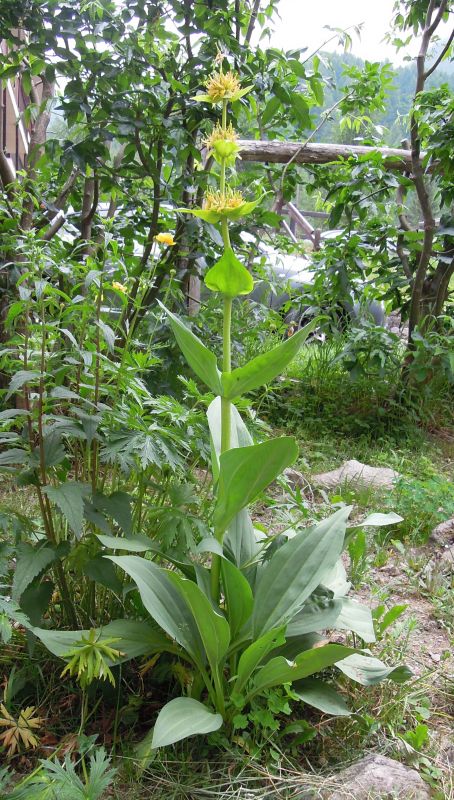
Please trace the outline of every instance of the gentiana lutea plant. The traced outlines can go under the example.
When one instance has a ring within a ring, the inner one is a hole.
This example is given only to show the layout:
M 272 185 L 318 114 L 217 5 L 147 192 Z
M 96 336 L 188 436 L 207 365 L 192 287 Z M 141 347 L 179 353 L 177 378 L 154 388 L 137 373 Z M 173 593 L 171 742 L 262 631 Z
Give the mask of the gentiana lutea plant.
M 163 747 L 192 735 L 215 731 L 225 724 L 232 731 L 234 717 L 256 697 L 270 688 L 290 683 L 302 701 L 329 714 L 349 714 L 344 699 L 326 681 L 311 676 L 335 665 L 339 670 L 365 686 L 387 678 L 403 682 L 409 675 L 407 667 L 388 667 L 366 650 L 329 641 L 326 630 L 351 631 L 367 646 L 375 640 L 371 610 L 347 597 L 349 586 L 340 556 L 350 534 L 346 536 L 351 507 L 341 507 L 330 517 L 309 528 L 298 530 L 282 544 L 274 542 L 272 555 L 267 542 L 257 536 L 247 508 L 274 479 L 298 457 L 295 439 L 285 436 L 254 444 L 234 401 L 277 376 L 294 357 L 317 322 L 313 322 L 271 350 L 256 357 L 241 367 L 231 368 L 231 317 L 235 299 L 252 291 L 253 277 L 232 251 L 228 222 L 249 215 L 261 200 L 247 201 L 226 179 L 238 156 L 237 138 L 228 118 L 229 104 L 248 93 L 250 87 L 241 88 L 237 75 L 220 69 L 207 82 L 207 93 L 195 99 L 222 107 L 222 117 L 205 144 L 213 156 L 218 188 L 207 191 L 203 209 L 180 209 L 222 229 L 223 255 L 204 277 L 207 288 L 221 296 L 223 305 L 223 349 L 221 370 L 216 357 L 177 316 L 165 309 L 176 340 L 194 373 L 216 395 L 207 412 L 212 452 L 212 470 L 215 492 L 211 535 L 200 543 L 187 560 L 174 563 L 171 569 L 161 564 L 152 540 L 140 535 L 111 536 L 97 535 L 104 547 L 135 554 L 105 556 L 133 579 L 152 622 L 119 619 L 104 627 L 99 636 L 115 640 L 119 655 L 116 661 L 166 651 L 185 661 L 192 675 L 186 695 L 172 700 L 161 709 L 154 727 L 152 748 Z M 35 634 L 56 654 L 67 658 L 75 639 L 80 642 L 81 632 L 55 632 L 34 628 Z M 396 515 L 373 514 L 361 524 L 380 525 L 398 521 Z

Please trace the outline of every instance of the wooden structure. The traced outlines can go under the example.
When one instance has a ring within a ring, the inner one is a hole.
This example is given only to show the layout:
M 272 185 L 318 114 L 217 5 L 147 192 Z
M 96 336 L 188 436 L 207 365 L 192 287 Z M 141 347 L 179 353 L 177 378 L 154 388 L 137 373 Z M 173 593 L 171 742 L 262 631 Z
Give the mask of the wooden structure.
M 385 168 L 406 172 L 411 172 L 412 168 L 411 152 L 405 149 L 337 144 L 288 142 L 275 140 L 268 141 L 260 140 L 239 140 L 240 154 L 243 161 L 250 161 L 287 164 L 291 163 L 306 164 L 328 164 L 347 159 L 353 156 L 364 156 L 379 153 L 383 156 Z M 421 157 L 425 157 L 422 152 Z
M 29 101 L 24 94 L 20 80 L 7 80 L 4 88 L 0 88 L 0 150 L 5 156 L 14 172 L 24 167 L 29 148 L 29 134 L 22 121 L 22 114 Z M 6 44 L 3 40 L 0 44 L 0 56 L 6 56 L 8 51 Z

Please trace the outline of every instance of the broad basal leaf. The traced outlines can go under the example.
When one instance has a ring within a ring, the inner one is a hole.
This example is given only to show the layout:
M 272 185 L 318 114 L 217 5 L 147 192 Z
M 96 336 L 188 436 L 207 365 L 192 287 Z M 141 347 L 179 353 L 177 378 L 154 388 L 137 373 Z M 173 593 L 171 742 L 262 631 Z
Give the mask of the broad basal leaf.
M 357 653 L 339 661 L 335 666 L 350 678 L 364 686 L 368 686 L 376 684 L 387 678 L 392 680 L 397 683 L 402 683 L 409 679 L 412 675 L 411 671 L 407 666 L 403 665 L 396 667 L 388 667 L 377 658 Z
M 254 680 L 254 691 L 250 694 L 255 694 L 273 686 L 290 683 L 314 674 L 357 652 L 353 649 L 337 644 L 330 644 L 315 648 L 306 651 L 297 656 L 294 661 L 290 661 L 280 655 L 272 659 L 256 673 Z
M 243 690 L 254 671 L 261 663 L 270 652 L 281 646 L 285 643 L 285 625 L 280 628 L 269 631 L 265 634 L 254 641 L 244 650 L 239 660 L 235 685 L 233 690 L 235 694 L 240 694 Z
M 303 702 L 331 716 L 348 716 L 352 713 L 349 709 L 344 699 L 333 687 L 318 679 L 312 679 L 301 680 L 292 686 L 293 690 Z
M 161 710 L 156 721 L 153 734 L 152 745 L 153 749 L 164 747 L 191 736 L 199 734 L 204 734 L 218 730 L 223 724 L 222 716 L 212 711 L 197 700 L 186 697 L 179 697 L 166 704 Z
M 177 652 L 177 648 L 161 630 L 147 622 L 123 619 L 113 621 L 95 630 L 101 638 L 114 638 L 119 640 L 114 647 L 125 655 L 115 661 L 115 664 L 145 655 L 151 655 L 158 652 Z M 78 640 L 89 635 L 89 630 L 64 631 L 43 629 L 38 627 L 29 627 L 32 631 L 50 652 L 59 657 L 63 657 Z
M 198 630 L 209 662 L 213 672 L 222 664 L 230 641 L 230 630 L 226 619 L 219 613 L 215 611 L 209 599 L 195 582 L 182 578 L 174 572 L 169 571 L 167 575 L 177 588 L 192 614 L 193 618 Z
M 307 599 L 333 568 L 342 550 L 348 516 L 351 511 L 351 506 L 340 509 L 332 516 L 307 530 L 303 530 L 276 551 L 261 575 L 256 593 L 252 621 L 254 638 L 269 630 L 291 621 Z
M 351 527 L 361 527 L 366 526 L 375 527 L 379 527 L 397 524 L 403 521 L 404 518 L 394 512 L 382 513 L 375 512 L 370 514 L 363 520 Z
M 106 556 L 112 561 L 122 568 L 135 582 L 140 593 L 143 604 L 153 619 L 165 630 L 168 635 L 182 646 L 196 663 L 203 664 L 206 656 L 200 634 L 194 616 L 185 599 L 179 589 L 171 579 L 168 571 L 151 562 L 137 556 Z
M 370 608 L 350 598 L 345 598 L 341 601 L 342 607 L 333 627 L 339 630 L 348 630 L 353 632 L 362 638 L 364 642 L 370 643 L 375 641 L 375 634 L 372 616 Z
M 325 631 L 335 627 L 343 606 L 343 600 L 339 599 L 319 598 L 310 598 L 304 605 L 302 609 L 291 620 L 287 627 L 286 638 L 304 635 L 308 633 Z
M 245 623 L 249 618 L 251 614 L 253 605 L 253 597 L 251 588 L 245 577 L 239 569 L 226 559 L 222 560 L 221 567 L 222 581 L 227 609 L 227 614 L 229 622 L 232 639 L 234 639 Z

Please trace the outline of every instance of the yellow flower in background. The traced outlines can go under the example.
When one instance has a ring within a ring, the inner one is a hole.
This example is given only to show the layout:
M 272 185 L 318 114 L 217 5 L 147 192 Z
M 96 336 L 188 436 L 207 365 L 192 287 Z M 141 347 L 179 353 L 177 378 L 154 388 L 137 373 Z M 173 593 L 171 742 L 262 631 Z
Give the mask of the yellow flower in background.
M 117 281 L 113 281 L 112 285 L 114 289 L 115 289 L 125 294 L 126 294 L 127 290 L 125 286 L 124 285 Z
M 174 238 L 173 234 L 164 232 L 156 235 L 154 238 L 158 243 L 167 245 L 168 246 L 174 246 L 177 244 Z

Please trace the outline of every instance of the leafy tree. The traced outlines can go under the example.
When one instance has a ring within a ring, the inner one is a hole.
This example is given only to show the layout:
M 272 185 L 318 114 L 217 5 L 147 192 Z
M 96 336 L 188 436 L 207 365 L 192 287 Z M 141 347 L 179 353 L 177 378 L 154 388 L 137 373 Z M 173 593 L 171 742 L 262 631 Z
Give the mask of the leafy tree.
M 317 258 L 321 268 L 316 281 L 316 291 L 321 299 L 330 284 L 333 297 L 354 295 L 359 285 L 400 309 L 409 322 L 409 348 L 414 350 L 416 333 L 442 314 L 449 296 L 449 284 L 454 271 L 452 180 L 453 176 L 452 127 L 453 93 L 447 84 L 434 88 L 427 88 L 427 82 L 434 77 L 439 65 L 452 54 L 452 33 L 436 59 L 429 62 L 430 45 L 442 20 L 452 14 L 452 2 L 444 0 L 437 4 L 428 0 L 420 3 L 396 2 L 394 24 L 395 32 L 420 36 L 420 51 L 416 60 L 414 95 L 409 117 L 409 140 L 406 146 L 411 150 L 412 166 L 410 174 L 391 172 L 385 168 L 379 152 L 336 167 L 310 169 L 314 179 L 307 190 L 318 194 L 323 190 L 330 212 L 328 227 L 344 229 L 335 240 L 327 243 Z M 359 80 L 356 95 L 340 105 L 341 114 L 356 114 L 358 107 L 364 118 L 365 102 L 361 111 L 361 85 Z M 364 78 L 367 84 L 373 65 L 367 64 Z M 401 48 L 406 43 L 399 37 L 397 44 Z M 386 79 L 386 73 L 381 76 L 382 87 Z M 347 99 L 349 90 L 343 89 Z
M 200 223 L 180 216 L 175 229 L 176 248 L 164 248 L 138 312 L 136 302 L 148 273 L 155 235 L 174 223 L 172 209 L 197 203 L 206 174 L 201 161 L 202 138 L 212 117 L 191 99 L 209 75 L 219 49 L 230 53 L 240 73 L 253 85 L 255 108 L 268 108 L 279 93 L 286 108 L 287 126 L 310 125 L 309 108 L 323 97 L 323 80 L 316 70 L 307 75 L 298 51 L 286 55 L 274 50 L 251 49 L 252 30 L 258 26 L 265 32 L 278 0 L 194 3 L 183 0 L 136 0 L 123 6 L 104 0 L 82 4 L 79 0 L 3 3 L 0 35 L 10 47 L 0 71 L 2 81 L 19 79 L 28 103 L 23 118 L 31 133 L 29 157 L 23 171 L 15 176 L 4 153 L 0 153 L 0 176 L 3 189 L 0 211 L 3 304 L 4 312 L 16 292 L 27 235 L 52 248 L 62 225 L 72 234 L 57 258 L 84 263 L 89 256 L 96 264 L 107 229 L 121 251 L 127 277 L 128 301 L 121 317 L 125 336 L 157 296 L 171 268 L 184 283 L 199 258 Z M 71 270 L 59 279 L 62 290 L 71 278 Z M 242 125 L 247 129 L 249 113 L 244 106 Z

